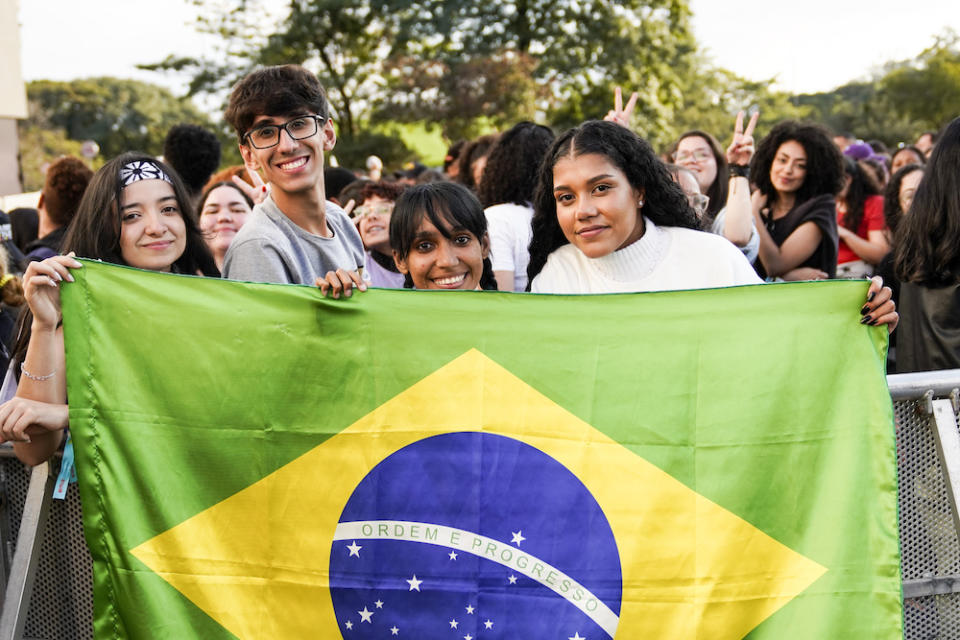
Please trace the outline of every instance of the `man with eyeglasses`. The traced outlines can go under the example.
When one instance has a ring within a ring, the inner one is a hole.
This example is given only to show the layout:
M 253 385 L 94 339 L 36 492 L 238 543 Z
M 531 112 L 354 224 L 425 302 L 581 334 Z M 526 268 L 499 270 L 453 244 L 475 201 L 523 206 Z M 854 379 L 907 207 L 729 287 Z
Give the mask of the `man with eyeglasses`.
M 357 230 L 341 208 L 326 200 L 323 166 L 325 153 L 333 149 L 336 141 L 325 93 L 316 76 L 296 64 L 259 69 L 249 74 L 234 87 L 225 116 L 237 133 L 240 151 L 249 170 L 261 170 L 266 183 L 262 188 L 267 195 L 255 208 L 250 218 L 234 239 L 225 257 L 223 274 L 226 278 L 259 282 L 314 284 L 333 297 L 350 296 L 353 288 L 366 289 L 361 275 L 364 262 L 363 245 Z

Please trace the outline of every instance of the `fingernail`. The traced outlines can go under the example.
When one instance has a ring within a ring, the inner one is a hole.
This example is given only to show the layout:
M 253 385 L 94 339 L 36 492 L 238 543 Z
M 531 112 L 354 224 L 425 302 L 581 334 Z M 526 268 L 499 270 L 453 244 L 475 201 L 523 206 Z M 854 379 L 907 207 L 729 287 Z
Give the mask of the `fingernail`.
M 863 324 L 870 324 L 872 319 L 870 315 L 866 315 L 861 319 L 860 323 Z
M 57 272 L 54 272 L 54 277 L 57 282 L 59 282 L 63 280 L 62 276 Z
M 864 305 L 860 311 L 861 315 L 865 315 L 870 309 L 869 310 L 869 305 Z
M 352 290 L 350 289 L 346 289 L 344 293 L 344 297 L 351 297 L 352 293 Z
M 74 279 L 72 275 L 68 272 L 66 278 L 68 282 L 74 282 Z
M 877 324 L 877 319 L 871 319 L 871 320 L 868 324 L 872 326 L 876 326 Z
M 362 291 L 366 291 L 367 290 L 367 286 L 366 285 L 361 283 L 358 288 Z
M 261 189 L 263 193 L 266 193 L 267 191 L 267 187 L 266 185 L 262 185 Z
M 871 292 L 868 296 L 867 298 L 867 302 L 872 302 L 876 294 L 876 292 Z

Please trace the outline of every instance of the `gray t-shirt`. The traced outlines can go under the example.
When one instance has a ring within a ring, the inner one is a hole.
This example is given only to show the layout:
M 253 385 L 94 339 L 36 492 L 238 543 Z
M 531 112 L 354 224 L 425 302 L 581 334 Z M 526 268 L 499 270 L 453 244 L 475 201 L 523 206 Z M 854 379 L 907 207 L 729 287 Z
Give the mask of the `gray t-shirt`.
M 269 196 L 265 201 L 255 206 L 251 216 L 235 237 L 225 256 L 223 278 L 255 282 L 305 284 L 313 285 L 316 279 L 340 268 L 359 272 L 364 264 L 364 250 L 359 233 L 341 207 L 326 201 L 326 222 L 333 235 L 328 238 L 309 233 L 288 219 Z

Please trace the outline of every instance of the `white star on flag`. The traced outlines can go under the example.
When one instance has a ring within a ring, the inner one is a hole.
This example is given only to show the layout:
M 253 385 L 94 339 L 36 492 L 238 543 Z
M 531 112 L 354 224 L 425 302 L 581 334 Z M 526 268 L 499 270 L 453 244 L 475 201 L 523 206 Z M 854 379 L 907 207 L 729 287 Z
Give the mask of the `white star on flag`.
M 491 629 L 493 625 L 493 622 L 488 619 L 488 620 L 485 621 L 484 624 L 485 629 Z
M 390 630 L 392 635 L 398 635 L 399 629 L 395 626 L 393 626 Z
M 510 584 L 516 584 L 517 580 L 516 576 L 512 575 L 511 574 L 508 578 Z
M 366 607 L 361 611 L 356 612 L 361 616 L 361 622 L 366 622 L 372 624 L 372 618 L 373 612 L 369 611 Z
M 455 561 L 457 559 L 457 555 L 455 551 L 451 551 L 448 555 L 450 559 Z
M 423 581 L 417 579 L 415 573 L 411 579 L 406 581 L 410 586 L 409 591 L 417 590 L 416 591 L 420 592 L 420 585 Z
M 586 640 L 586 638 L 579 636 L 579 635 L 578 631 L 577 633 L 576 631 L 575 636 L 567 638 L 569 639 L 567 640 Z
M 458 621 L 455 619 L 454 619 L 449 622 L 451 628 L 456 629 L 458 628 Z
M 466 634 L 468 635 L 464 636 L 464 640 L 473 640 L 473 638 L 470 634 Z
M 350 552 L 349 556 L 355 556 L 359 558 L 359 550 L 363 548 L 359 544 L 358 546 L 354 540 L 352 544 L 347 546 Z
M 512 537 L 511 543 L 515 543 L 519 547 L 520 545 L 526 538 L 522 536 L 522 530 L 516 532 L 512 532 L 513 539 Z
M 474 608 L 472 605 L 468 605 L 465 609 L 467 614 L 468 614 L 472 615 L 474 612 Z
M 353 626 L 353 625 L 352 621 L 347 621 L 345 624 L 346 629 L 351 630 Z
M 378 599 L 375 603 L 376 608 L 378 609 L 382 609 L 383 605 L 383 602 L 379 600 Z

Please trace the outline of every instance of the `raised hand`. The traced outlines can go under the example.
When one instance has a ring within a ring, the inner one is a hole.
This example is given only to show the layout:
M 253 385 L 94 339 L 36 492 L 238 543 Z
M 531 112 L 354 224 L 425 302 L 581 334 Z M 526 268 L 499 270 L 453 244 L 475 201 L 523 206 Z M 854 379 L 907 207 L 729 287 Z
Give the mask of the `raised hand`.
M 34 317 L 34 322 L 51 329 L 56 327 L 61 317 L 59 284 L 65 280 L 71 282 L 75 280 L 68 269 L 73 268 L 83 267 L 71 254 L 64 256 L 54 256 L 41 262 L 34 261 L 29 264 L 23 276 L 24 294 L 29 307 Z
M 238 176 L 233 176 L 232 180 L 237 187 L 249 197 L 256 204 L 263 202 L 269 193 L 269 188 L 263 181 L 259 174 L 255 169 L 248 165 L 246 169 L 253 186 Z
M 613 122 L 627 128 L 630 126 L 630 120 L 638 98 L 638 92 L 633 92 L 625 108 L 623 105 L 621 88 L 619 86 L 615 88 L 614 103 L 614 109 L 609 111 L 604 118 L 605 121 Z
M 732 165 L 749 165 L 755 150 L 755 142 L 753 137 L 753 133 L 759 117 L 759 112 L 753 112 L 745 131 L 743 125 L 744 115 L 744 111 L 739 111 L 737 115 L 734 134 L 732 142 L 726 151 L 726 158 L 728 163 Z

